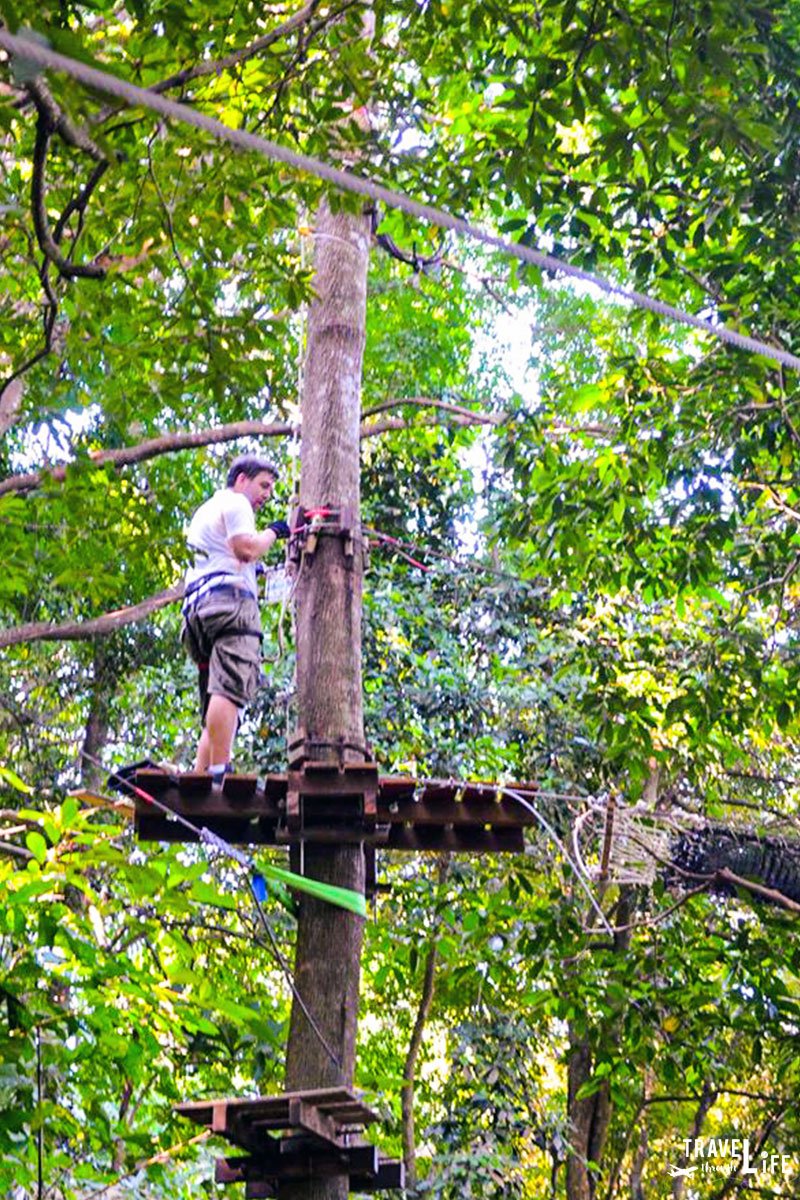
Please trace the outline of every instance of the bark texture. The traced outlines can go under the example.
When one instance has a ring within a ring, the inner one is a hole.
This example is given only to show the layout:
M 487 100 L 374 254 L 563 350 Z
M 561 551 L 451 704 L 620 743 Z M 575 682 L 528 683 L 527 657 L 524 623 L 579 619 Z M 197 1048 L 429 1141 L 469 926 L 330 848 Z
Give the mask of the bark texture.
M 433 926 L 429 935 L 420 997 L 404 1066 L 401 1099 L 403 1157 L 405 1169 L 405 1182 L 407 1191 L 413 1191 L 417 1184 L 416 1144 L 414 1102 L 417 1063 L 422 1046 L 425 1028 L 433 1002 L 438 955 L 437 946 L 442 913 L 437 905 Z M 439 859 L 437 867 L 437 887 L 440 891 L 448 877 L 450 868 L 450 854 L 444 854 Z
M 347 507 L 357 514 L 359 502 L 360 385 L 365 333 L 369 224 L 367 217 L 332 212 L 323 204 L 316 225 L 315 282 L 316 299 L 309 312 L 308 341 L 302 400 L 301 478 L 300 501 L 304 508 Z M 302 564 L 297 590 L 297 721 L 309 740 L 322 744 L 344 742 L 356 747 L 364 744 L 361 668 L 361 609 L 363 564 L 359 529 L 353 557 L 347 558 L 340 537 L 321 536 L 314 554 Z M 287 1090 L 353 1083 L 363 922 L 361 917 L 304 897 L 299 916 L 295 965 L 295 984 L 328 1046 L 324 1047 L 296 1000 L 293 1004 L 286 1067 Z M 305 845 L 304 872 L 322 880 L 364 892 L 363 851 L 361 845 Z M 338 1200 L 347 1196 L 347 1177 L 282 1185 L 281 1200 Z M 364 756 L 351 749 L 346 757 L 357 762 Z M 334 757 L 321 748 L 315 757 Z
M 588 1164 L 601 1164 L 613 1114 L 613 1108 L 608 1080 L 604 1078 L 599 1088 L 590 1095 L 581 1097 L 579 1090 L 593 1078 L 594 1066 L 591 1035 L 583 1022 L 580 1026 L 574 1022 L 569 1025 L 568 1082 L 568 1113 L 570 1128 L 570 1149 L 566 1165 L 566 1200 L 596 1200 L 599 1172 Z M 613 938 L 614 951 L 621 956 L 627 953 L 630 943 L 631 890 L 622 888 L 616 911 L 619 928 Z M 596 1035 L 597 1045 L 617 1044 L 619 1018 L 618 1014 L 603 1021 Z
M 100 789 L 107 773 L 99 764 L 109 736 L 110 703 L 113 684 L 109 677 L 107 658 L 102 643 L 97 641 L 94 647 L 92 680 L 90 690 L 90 700 L 81 752 L 81 780 L 84 787 L 90 789 Z

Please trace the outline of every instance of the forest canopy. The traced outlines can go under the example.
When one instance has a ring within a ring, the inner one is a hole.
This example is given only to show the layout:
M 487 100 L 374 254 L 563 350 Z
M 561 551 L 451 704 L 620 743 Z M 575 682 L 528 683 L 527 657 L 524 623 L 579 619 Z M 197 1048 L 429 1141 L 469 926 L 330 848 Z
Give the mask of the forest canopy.
M 382 1112 L 381 1147 L 403 1157 L 419 1195 L 580 1200 L 795 1195 L 800 1161 L 797 926 L 799 419 L 798 371 L 380 205 L 373 207 L 362 390 L 361 489 L 365 549 L 364 690 L 366 733 L 383 773 L 537 784 L 541 821 L 522 856 L 379 856 L 383 882 L 365 927 L 356 1083 Z M 358 215 L 365 205 L 322 182 L 0 52 L 0 647 L 0 1182 L 13 1198 L 212 1194 L 217 1141 L 197 1140 L 171 1109 L 179 1100 L 280 1090 L 291 993 L 235 867 L 198 849 L 135 842 L 126 805 L 93 809 L 68 794 L 80 786 L 104 793 L 107 771 L 147 756 L 189 768 L 198 736 L 194 676 L 179 647 L 179 584 L 188 560 L 183 527 L 239 451 L 267 452 L 282 468 L 271 517 L 284 517 L 300 476 L 298 425 L 319 203 Z M 799 355 L 800 23 L 791 3 L 565 0 L 385 0 L 262 4 L 0 0 L 2 26 L 224 123 L 325 161 L 785 353 Z M 267 684 L 239 734 L 238 769 L 282 771 L 294 705 L 291 613 L 265 606 Z M 636 804 L 675 834 L 648 882 L 598 875 L 608 798 L 623 809 Z M 272 934 L 290 958 L 297 907 L 279 891 L 266 901 Z M 697 1153 L 703 1139 L 747 1139 L 756 1174 L 740 1156 Z

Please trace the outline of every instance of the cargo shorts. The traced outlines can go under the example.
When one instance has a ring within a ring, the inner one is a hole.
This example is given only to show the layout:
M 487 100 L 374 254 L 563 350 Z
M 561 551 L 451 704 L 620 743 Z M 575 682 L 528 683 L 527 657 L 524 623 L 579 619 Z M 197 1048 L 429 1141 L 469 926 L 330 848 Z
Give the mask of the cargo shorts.
M 190 656 L 198 665 L 198 679 L 201 716 L 204 721 L 210 694 L 220 694 L 242 709 L 255 698 L 261 675 L 260 641 L 262 637 L 257 600 L 234 587 L 219 587 L 207 593 L 195 608 L 185 613 L 181 638 Z

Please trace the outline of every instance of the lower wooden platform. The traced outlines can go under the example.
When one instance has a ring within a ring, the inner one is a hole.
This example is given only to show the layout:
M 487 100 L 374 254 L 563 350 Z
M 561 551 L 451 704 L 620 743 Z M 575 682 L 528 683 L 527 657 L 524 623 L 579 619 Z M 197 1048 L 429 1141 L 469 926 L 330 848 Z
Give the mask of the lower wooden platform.
M 378 1116 L 345 1088 L 327 1088 L 248 1098 L 225 1099 L 183 1103 L 176 1106 L 175 1112 L 220 1135 L 238 1147 L 254 1153 L 261 1153 L 264 1149 L 264 1136 L 275 1131 L 298 1131 L 337 1146 L 346 1145 L 351 1134 L 378 1120 Z
M 365 1126 L 376 1121 L 378 1116 L 347 1088 L 325 1088 L 251 1098 L 223 1099 L 184 1103 L 176 1106 L 177 1113 L 221 1136 L 247 1154 L 217 1159 L 215 1177 L 218 1184 L 245 1183 L 245 1198 L 275 1197 L 282 1182 L 337 1176 L 349 1177 L 349 1191 L 370 1192 L 404 1187 L 403 1163 L 382 1157 L 376 1147 L 365 1142 L 361 1135 Z
M 311 1180 L 346 1174 L 349 1178 L 349 1191 L 360 1193 L 404 1189 L 404 1167 L 401 1161 L 381 1158 L 375 1146 L 366 1146 L 352 1147 L 345 1152 L 327 1159 L 300 1155 L 282 1157 L 280 1176 L 270 1174 L 271 1166 L 256 1158 L 221 1158 L 216 1160 L 215 1181 L 222 1184 L 245 1183 L 245 1200 L 260 1200 L 278 1196 L 280 1183 L 287 1180 Z

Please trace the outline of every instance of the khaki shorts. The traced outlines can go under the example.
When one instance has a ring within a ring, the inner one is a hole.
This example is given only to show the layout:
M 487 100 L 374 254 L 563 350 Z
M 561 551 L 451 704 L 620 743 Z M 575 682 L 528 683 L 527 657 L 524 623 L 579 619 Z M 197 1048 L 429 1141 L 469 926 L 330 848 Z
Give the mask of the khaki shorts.
M 181 637 L 190 656 L 198 664 L 201 716 L 205 718 L 209 695 L 221 694 L 241 709 L 255 698 L 261 674 L 260 643 L 261 639 L 260 620 L 257 601 L 248 595 L 236 596 L 234 588 L 220 588 L 209 592 L 192 612 L 185 615 Z

